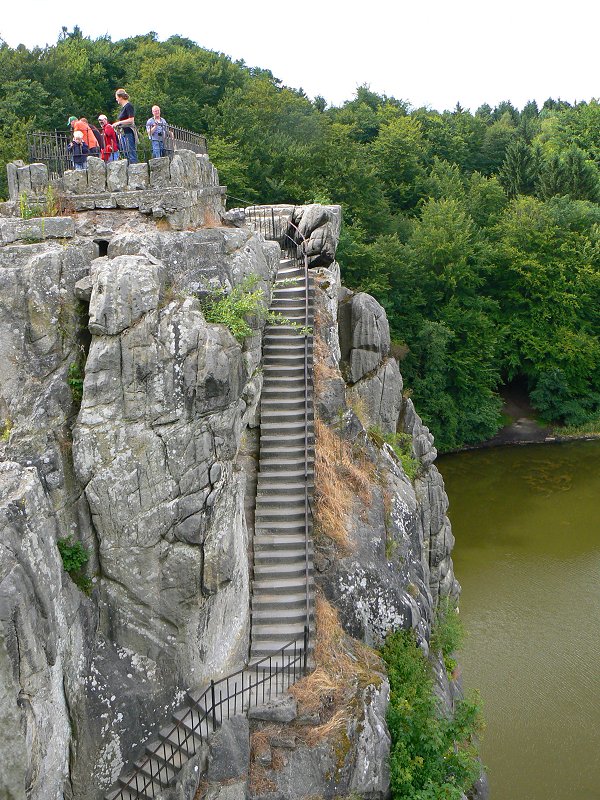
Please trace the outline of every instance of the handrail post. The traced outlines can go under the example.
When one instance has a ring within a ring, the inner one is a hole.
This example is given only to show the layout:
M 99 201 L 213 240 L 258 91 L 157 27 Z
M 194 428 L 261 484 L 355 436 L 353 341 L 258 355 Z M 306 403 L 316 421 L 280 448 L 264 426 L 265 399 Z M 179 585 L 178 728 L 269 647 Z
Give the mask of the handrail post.
M 212 707 L 213 729 L 213 733 L 217 728 L 216 710 L 215 691 L 215 687 L 214 680 L 211 679 L 211 701 Z
M 305 524 L 305 567 L 306 589 L 306 631 L 308 628 L 310 619 L 309 566 L 309 561 L 308 548 L 309 544 L 308 521 L 308 411 L 308 334 L 309 312 L 309 288 L 308 257 L 306 251 L 306 247 L 303 248 L 305 283 L 305 319 L 304 342 L 304 474 Z
M 307 669 L 308 647 L 308 640 L 309 634 L 308 625 L 304 625 L 304 633 L 303 656 L 303 670 L 306 675 Z

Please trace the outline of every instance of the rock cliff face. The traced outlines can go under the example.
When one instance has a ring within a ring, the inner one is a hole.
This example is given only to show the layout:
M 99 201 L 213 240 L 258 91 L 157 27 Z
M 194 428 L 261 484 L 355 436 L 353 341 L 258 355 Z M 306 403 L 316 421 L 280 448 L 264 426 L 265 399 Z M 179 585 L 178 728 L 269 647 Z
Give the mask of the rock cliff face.
M 432 616 L 440 595 L 457 595 L 460 588 L 454 577 L 451 556 L 454 541 L 446 512 L 448 504 L 442 479 L 433 462 L 437 454 L 431 435 L 416 413 L 411 400 L 402 396 L 403 384 L 397 362 L 391 357 L 389 328 L 383 308 L 370 295 L 349 292 L 341 287 L 339 270 L 334 266 L 315 271 L 318 288 L 317 347 L 320 340 L 321 378 L 317 377 L 317 407 L 322 418 L 337 430 L 341 437 L 360 446 L 369 462 L 378 465 L 378 478 L 371 484 L 369 503 L 355 502 L 350 521 L 351 553 L 336 552 L 331 543 L 321 542 L 320 581 L 325 592 L 342 611 L 346 628 L 355 636 L 378 647 L 387 633 L 397 627 L 414 627 L 424 643 L 428 641 Z M 402 462 L 384 438 L 397 432 L 404 435 L 406 456 L 415 473 L 411 481 Z
M 198 297 L 219 287 L 227 292 L 253 274 L 269 300 L 280 249 L 245 227 L 196 227 L 214 221 L 217 181 L 212 169 L 202 165 L 212 184 L 210 215 L 196 213 L 202 193 L 187 197 L 200 173 L 186 156 L 162 189 L 182 199 L 183 216 L 172 208 L 172 227 L 162 222 L 159 176 L 88 175 L 99 184 L 70 187 L 82 210 L 53 224 L 0 219 L 0 702 L 0 797 L 10 800 L 97 800 L 187 687 L 236 668 L 247 656 L 249 628 L 249 546 L 244 505 L 251 506 L 253 444 L 262 382 L 260 324 L 242 347 L 224 327 L 206 323 Z M 372 297 L 343 290 L 334 257 L 340 222 L 339 209 L 281 207 L 306 236 L 317 288 L 315 333 L 320 345 L 315 407 L 320 417 L 377 468 L 370 481 L 368 503 L 355 499 L 349 518 L 349 548 L 341 550 L 324 536 L 316 540 L 317 584 L 338 610 L 344 631 L 375 647 L 392 628 L 414 626 L 425 648 L 438 596 L 457 593 L 450 554 L 453 542 L 432 438 L 403 392 L 401 374 L 390 354 L 389 330 L 383 309 Z M 275 736 L 276 767 L 267 784 L 284 798 L 351 793 L 374 798 L 387 794 L 385 713 L 387 685 L 382 675 L 358 691 L 356 711 L 344 730 L 350 745 L 342 755 L 327 744 Z M 64 570 L 56 541 L 68 536 L 88 549 L 91 593 L 81 592 Z M 417 467 L 413 481 L 383 436 L 405 432 Z M 187 774 L 177 796 L 192 796 L 193 775 Z M 154 191 L 153 212 L 146 209 L 144 191 Z M 193 230 L 175 230 L 181 221 L 195 221 Z M 320 723 L 309 715 L 300 726 Z M 312 777 L 298 785 L 298 772 Z
M 0 564 L 0 717 L 3 721 L 2 768 L 0 795 L 9 798 L 97 798 L 183 690 L 243 661 L 248 648 L 248 545 L 244 514 L 245 474 L 236 460 L 245 429 L 254 424 L 261 383 L 259 330 L 241 346 L 224 327 L 205 323 L 196 295 L 212 288 L 228 291 L 252 273 L 268 299 L 279 258 L 277 245 L 263 241 L 248 229 L 208 228 L 177 232 L 134 211 L 105 210 L 26 225 L 7 215 L 2 222 L 0 321 L 0 418 L 2 422 L 0 493 L 2 528 Z M 56 541 L 69 535 L 84 544 L 90 555 L 91 595 L 81 592 L 64 571 Z

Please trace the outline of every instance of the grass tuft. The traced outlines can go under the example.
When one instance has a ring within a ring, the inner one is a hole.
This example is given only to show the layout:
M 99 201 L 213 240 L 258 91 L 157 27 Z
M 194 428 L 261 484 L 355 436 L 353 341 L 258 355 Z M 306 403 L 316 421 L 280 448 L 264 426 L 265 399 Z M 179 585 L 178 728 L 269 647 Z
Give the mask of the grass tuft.
M 315 419 L 315 522 L 319 532 L 330 538 L 345 552 L 351 551 L 351 542 L 349 534 L 350 517 L 356 496 L 363 505 L 369 506 L 372 500 L 371 483 L 374 478 L 374 467 L 365 457 L 320 420 Z

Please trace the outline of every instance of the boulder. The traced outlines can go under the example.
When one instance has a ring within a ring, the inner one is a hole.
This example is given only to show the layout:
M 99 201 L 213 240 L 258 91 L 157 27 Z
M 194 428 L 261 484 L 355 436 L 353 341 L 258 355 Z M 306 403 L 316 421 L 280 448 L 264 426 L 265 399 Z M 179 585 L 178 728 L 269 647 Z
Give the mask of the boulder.
M 164 189 L 172 186 L 171 179 L 170 166 L 168 157 L 163 157 L 161 158 L 154 158 L 149 161 L 149 167 L 150 185 L 152 189 Z
M 241 716 L 235 716 L 223 723 L 219 729 L 209 738 L 209 752 L 206 779 L 211 783 L 247 779 L 250 765 L 250 747 L 248 718 Z
M 376 368 L 375 372 L 361 379 L 352 386 L 352 394 L 363 403 L 370 426 L 376 427 L 384 434 L 396 432 L 398 420 L 403 400 L 402 395 L 403 381 L 397 363 L 394 359 L 387 359 L 382 365 Z
M 348 383 L 354 384 L 370 372 L 376 369 L 389 352 L 390 346 L 390 337 L 389 326 L 384 309 L 373 297 L 364 293 L 356 293 L 340 302 L 338 319 L 342 362 L 347 374 Z
M 46 165 L 42 163 L 34 163 L 29 166 L 32 191 L 37 194 L 43 194 L 48 190 L 49 178 L 48 169 Z
M 141 256 L 123 256 L 111 260 L 105 259 L 96 261 L 92 273 L 93 286 L 90 301 L 89 330 L 95 334 L 116 335 L 135 324 L 144 314 L 157 308 L 159 299 L 160 268 L 157 264 L 149 262 Z

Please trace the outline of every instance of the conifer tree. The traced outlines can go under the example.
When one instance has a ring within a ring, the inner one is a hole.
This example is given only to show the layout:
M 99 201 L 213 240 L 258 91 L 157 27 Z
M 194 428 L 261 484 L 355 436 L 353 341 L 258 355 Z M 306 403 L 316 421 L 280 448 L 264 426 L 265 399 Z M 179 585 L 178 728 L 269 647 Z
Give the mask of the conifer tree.
M 538 152 L 526 143 L 525 139 L 519 138 L 511 142 L 507 148 L 505 158 L 500 171 L 499 177 L 509 197 L 513 198 L 520 194 L 532 194 L 534 190 L 538 167 Z

